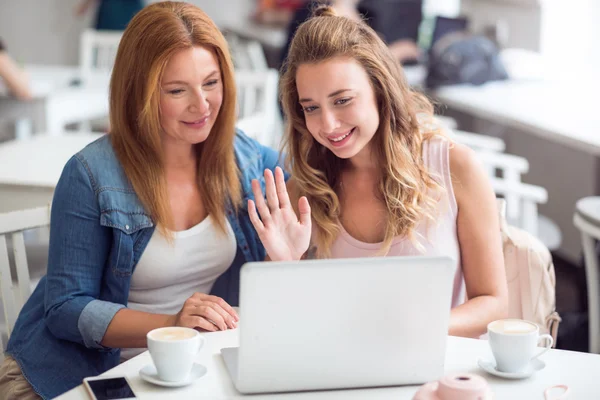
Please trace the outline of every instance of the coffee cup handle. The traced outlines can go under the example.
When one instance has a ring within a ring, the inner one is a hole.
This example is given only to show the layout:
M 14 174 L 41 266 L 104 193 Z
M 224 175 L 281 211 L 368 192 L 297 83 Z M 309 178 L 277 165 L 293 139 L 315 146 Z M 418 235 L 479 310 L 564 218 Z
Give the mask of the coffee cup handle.
M 544 349 L 534 356 L 531 360 L 532 360 L 536 359 L 549 350 L 552 346 L 554 342 L 553 338 L 551 335 L 547 334 L 542 334 L 544 335 L 540 335 L 538 339 L 538 344 L 542 339 L 546 339 L 548 340 L 547 344 Z

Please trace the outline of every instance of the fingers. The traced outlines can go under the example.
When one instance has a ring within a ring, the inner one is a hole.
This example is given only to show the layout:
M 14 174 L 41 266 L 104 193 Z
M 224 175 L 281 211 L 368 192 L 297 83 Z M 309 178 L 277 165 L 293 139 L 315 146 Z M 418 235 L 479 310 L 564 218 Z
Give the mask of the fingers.
M 261 218 L 263 223 L 266 222 L 264 217 L 269 217 L 275 212 L 281 208 L 286 208 L 291 205 L 285 181 L 285 177 L 283 171 L 280 167 L 275 167 L 275 174 L 269 169 L 265 169 L 264 174 L 266 197 L 266 203 L 259 183 L 256 179 L 252 181 L 252 189 L 255 199 L 255 205 Z M 252 206 L 249 201 L 249 212 Z M 258 229 L 261 225 L 254 224 Z
M 303 225 L 311 226 L 311 211 L 309 203 L 306 197 L 304 196 L 303 196 L 299 199 L 298 204 L 298 208 L 300 215 L 300 223 Z
M 237 324 L 234 316 L 228 312 L 218 304 L 216 303 L 211 303 L 211 305 L 212 309 L 216 311 L 218 313 L 225 323 L 227 329 L 235 329 L 237 326 Z
M 263 196 L 261 187 L 260 189 L 260 184 L 256 179 L 252 179 L 252 191 L 254 194 L 254 201 L 259 214 L 262 220 L 263 224 L 267 224 L 271 217 L 271 212 L 270 212 L 264 197 Z
M 200 305 L 195 305 L 185 308 L 181 319 L 184 325 L 188 325 L 194 324 L 194 327 L 199 327 L 211 331 L 233 329 L 237 326 L 232 317 L 228 315 L 223 309 L 218 310 L 218 305 L 208 301 L 203 303 Z M 207 323 L 200 322 L 201 319 L 207 322 Z
M 223 315 L 216 309 L 215 303 L 206 302 L 201 305 L 195 307 L 197 308 L 193 311 L 193 315 L 201 316 L 213 323 L 219 330 L 227 330 L 228 328 L 234 328 L 234 324 L 232 323 L 231 327 L 229 327 L 227 322 Z M 232 321 L 232 317 L 228 318 Z M 224 310 L 223 314 L 225 314 Z
M 212 302 L 216 304 L 230 316 L 237 322 L 238 320 L 239 322 L 239 316 L 236 310 L 232 307 L 224 300 L 221 298 L 217 296 L 211 295 L 205 295 L 207 300 Z
M 252 182 L 252 189 L 255 199 L 255 203 L 263 223 L 267 222 L 270 218 L 270 212 L 265 200 L 259 183 L 255 178 Z
M 224 330 L 228 328 L 223 320 L 213 309 L 211 313 L 210 306 L 206 306 L 211 302 L 203 302 L 199 300 L 199 296 L 195 294 L 186 301 L 179 315 L 179 321 L 176 325 L 203 329 L 210 331 Z
M 184 326 L 195 329 L 202 329 L 211 332 L 215 332 L 219 330 L 213 323 L 202 317 L 198 316 L 189 315 L 189 316 L 182 317 L 182 326 Z
M 248 202 L 248 211 L 249 217 L 253 225 L 257 232 L 260 232 L 264 229 L 264 225 L 260 219 L 256 210 L 255 204 L 253 200 L 249 199 Z
M 286 185 L 283 171 L 280 167 L 276 167 L 275 172 L 275 180 L 277 195 L 280 207 L 283 208 L 289 207 L 291 205 Z
M 186 301 L 186 304 L 201 305 L 207 302 L 213 303 L 217 305 L 222 309 L 226 311 L 227 314 L 233 318 L 236 322 L 239 321 L 239 316 L 236 310 L 232 307 L 223 299 L 217 296 L 196 292 Z
M 191 323 L 197 324 L 200 328 L 212 331 L 217 330 L 224 330 L 236 328 L 239 317 L 236 310 L 220 297 L 209 295 L 202 293 L 194 293 L 185 303 L 181 313 L 181 319 L 187 326 Z M 198 324 L 198 318 L 205 320 L 212 326 L 212 328 L 205 323 Z
M 265 169 L 264 174 L 265 183 L 266 191 L 267 204 L 271 213 L 272 213 L 278 210 L 280 206 L 279 203 L 278 195 L 274 177 L 272 171 L 269 169 Z

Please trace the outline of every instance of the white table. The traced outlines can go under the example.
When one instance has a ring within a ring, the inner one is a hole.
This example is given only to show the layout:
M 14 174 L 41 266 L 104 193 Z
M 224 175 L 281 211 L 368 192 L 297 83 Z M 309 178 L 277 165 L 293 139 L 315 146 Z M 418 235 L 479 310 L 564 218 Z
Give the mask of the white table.
M 17 137 L 27 137 L 33 132 L 45 132 L 52 134 L 62 131 L 67 123 L 78 122 L 108 116 L 108 101 L 110 77 L 108 73 L 98 73 L 83 81 L 78 67 L 70 66 L 26 65 L 25 70 L 29 78 L 33 99 L 29 101 L 21 101 L 9 95 L 5 87 L 0 83 L 0 119 L 11 121 L 21 121 L 17 130 Z M 80 83 L 75 85 L 76 80 Z
M 567 82 L 553 81 L 541 80 L 512 80 L 492 82 L 480 86 L 460 85 L 445 87 L 435 90 L 432 94 L 443 103 L 455 109 L 495 122 L 526 131 L 534 135 L 598 156 L 600 155 L 600 114 L 597 109 L 596 93 L 600 88 L 600 82 L 585 86 Z
M 0 212 L 5 212 L 41 206 L 51 202 L 54 190 L 66 162 L 76 153 L 92 141 L 102 136 L 98 134 L 77 132 L 79 133 L 68 133 L 58 136 L 54 136 L 43 134 L 35 135 L 30 138 L 0 143 Z
M 419 386 L 349 390 L 244 396 L 238 393 L 233 385 L 220 355 L 220 348 L 237 346 L 239 342 L 238 329 L 223 332 L 205 333 L 206 345 L 197 358 L 197 362 L 207 365 L 208 371 L 206 375 L 187 387 L 173 389 L 155 386 L 144 381 L 138 375 L 139 370 L 151 361 L 149 353 L 145 352 L 134 358 L 105 373 L 106 376 L 127 376 L 139 399 L 228 399 L 249 398 L 253 400 L 272 399 L 337 399 L 342 400 L 357 399 L 370 399 L 411 400 Z M 449 337 L 446 358 L 446 373 L 467 372 L 479 374 L 489 381 L 497 400 L 508 399 L 543 399 L 543 390 L 557 384 L 568 384 L 572 392 L 571 400 L 597 398 L 600 393 L 600 355 L 554 350 L 550 351 L 541 357 L 547 364 L 546 368 L 527 380 L 505 380 L 491 376 L 478 369 L 477 360 L 481 357 L 492 357 L 486 341 L 480 340 Z M 85 390 L 82 386 L 78 387 L 58 397 L 59 400 L 83 400 L 88 398 Z

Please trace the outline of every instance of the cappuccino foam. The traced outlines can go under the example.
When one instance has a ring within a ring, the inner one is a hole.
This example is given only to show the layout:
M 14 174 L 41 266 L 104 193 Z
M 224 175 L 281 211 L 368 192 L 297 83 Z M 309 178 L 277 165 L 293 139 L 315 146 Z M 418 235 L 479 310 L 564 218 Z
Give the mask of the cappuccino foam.
M 537 330 L 537 326 L 531 323 L 525 321 L 519 320 L 500 320 L 496 321 L 490 325 L 490 329 L 496 333 L 509 334 L 524 334 L 533 332 Z
M 184 329 L 165 329 L 153 333 L 152 338 L 156 340 L 173 341 L 189 339 L 196 336 L 196 332 L 190 330 Z

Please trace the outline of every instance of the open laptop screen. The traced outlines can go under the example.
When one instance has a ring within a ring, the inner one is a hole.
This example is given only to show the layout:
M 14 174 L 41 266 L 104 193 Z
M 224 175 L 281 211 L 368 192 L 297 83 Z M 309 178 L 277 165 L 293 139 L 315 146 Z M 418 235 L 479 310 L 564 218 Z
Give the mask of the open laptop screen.
M 409 39 L 415 42 L 418 42 L 419 27 L 422 20 L 422 8 L 423 0 L 362 0 L 359 4 L 359 10 L 368 20 L 371 27 L 380 34 L 388 44 L 401 39 Z
M 431 48 L 442 37 L 447 34 L 467 30 L 468 24 L 468 19 L 463 17 L 457 18 L 452 18 L 437 16 L 435 20 L 434 30 L 432 35 Z

